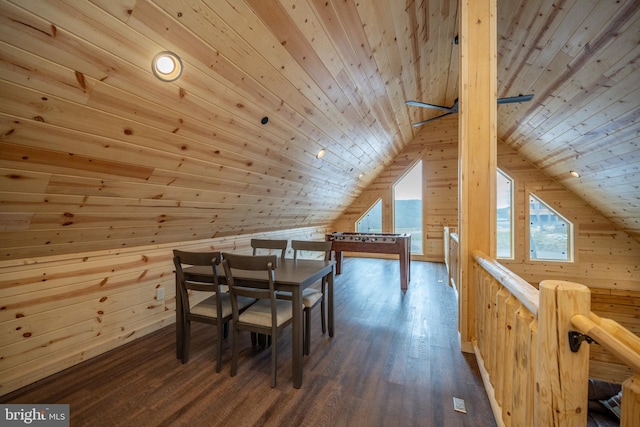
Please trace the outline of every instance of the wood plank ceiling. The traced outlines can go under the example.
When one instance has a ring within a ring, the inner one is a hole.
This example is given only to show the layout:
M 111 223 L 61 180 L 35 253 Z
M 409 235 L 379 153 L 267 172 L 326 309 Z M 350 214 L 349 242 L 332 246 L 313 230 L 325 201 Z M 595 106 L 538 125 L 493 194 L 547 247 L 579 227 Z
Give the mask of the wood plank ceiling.
M 1 260 L 189 240 L 314 225 L 329 225 L 420 130 L 410 124 L 437 115 L 438 111 L 405 106 L 408 99 L 450 106 L 458 95 L 457 5 L 457 1 L 367 0 L 117 0 L 0 0 L 0 144 Z M 499 138 L 565 185 L 629 233 L 640 239 L 640 71 L 640 9 L 638 1 L 551 0 L 498 0 L 498 97 L 535 93 L 532 103 L 499 106 Z M 185 65 L 181 78 L 171 83 L 160 82 L 151 72 L 151 59 L 162 50 L 177 52 Z M 322 147 L 328 152 L 321 160 L 315 156 Z M 570 170 L 579 171 L 581 178 L 570 178 Z

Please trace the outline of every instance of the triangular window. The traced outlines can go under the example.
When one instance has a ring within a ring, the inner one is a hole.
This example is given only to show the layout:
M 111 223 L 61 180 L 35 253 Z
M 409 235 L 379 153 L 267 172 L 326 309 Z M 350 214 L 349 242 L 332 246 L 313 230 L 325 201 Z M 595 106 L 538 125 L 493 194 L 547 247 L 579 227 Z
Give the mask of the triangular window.
M 382 200 L 378 199 L 376 203 L 357 221 L 356 226 L 356 231 L 359 233 L 365 233 L 369 234 L 374 233 L 382 233 Z
M 533 194 L 529 195 L 529 226 L 530 260 L 559 261 L 573 261 L 573 224 Z

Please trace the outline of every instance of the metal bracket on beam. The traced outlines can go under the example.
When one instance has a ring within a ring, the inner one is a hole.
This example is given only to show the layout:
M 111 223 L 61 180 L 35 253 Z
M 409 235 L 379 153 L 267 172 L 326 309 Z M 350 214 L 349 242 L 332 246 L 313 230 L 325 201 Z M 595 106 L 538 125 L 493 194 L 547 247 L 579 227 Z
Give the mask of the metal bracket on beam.
M 593 343 L 598 344 L 595 340 L 587 335 L 581 333 L 576 331 L 569 331 L 568 334 L 570 348 L 572 352 L 578 352 L 580 348 L 582 342 L 585 341 L 589 344 Z

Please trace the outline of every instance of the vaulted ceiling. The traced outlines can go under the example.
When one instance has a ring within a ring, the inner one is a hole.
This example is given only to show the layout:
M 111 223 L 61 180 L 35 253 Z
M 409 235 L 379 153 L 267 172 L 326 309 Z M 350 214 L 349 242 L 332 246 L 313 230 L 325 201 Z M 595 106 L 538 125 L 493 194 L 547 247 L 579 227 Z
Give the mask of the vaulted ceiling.
M 450 106 L 458 96 L 457 1 L 371 0 L 90 0 L 0 0 L 0 206 L 2 259 L 171 242 L 331 223 L 419 131 L 428 132 L 428 125 L 413 128 L 410 124 L 438 115 L 439 111 L 407 106 L 408 99 Z M 580 0 L 498 0 L 498 97 L 534 93 L 532 102 L 498 106 L 498 137 L 549 175 L 558 180 L 629 233 L 640 240 L 640 70 L 640 9 L 637 0 L 606 1 Z M 164 49 L 178 53 L 185 67 L 181 78 L 168 84 L 151 74 L 151 58 Z M 327 154 L 319 160 L 315 155 L 324 148 Z

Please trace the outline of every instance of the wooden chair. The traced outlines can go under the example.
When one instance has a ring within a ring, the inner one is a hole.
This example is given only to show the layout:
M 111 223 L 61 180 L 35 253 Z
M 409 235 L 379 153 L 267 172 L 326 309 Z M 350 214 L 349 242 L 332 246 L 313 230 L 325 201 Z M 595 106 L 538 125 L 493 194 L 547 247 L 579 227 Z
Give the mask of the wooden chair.
M 272 250 L 280 250 L 280 260 L 284 260 L 288 242 L 287 240 L 269 239 L 251 239 L 250 243 L 253 250 L 253 255 L 258 255 L 258 249 L 264 249 L 269 250 L 270 255 Z
M 180 299 L 182 311 L 182 318 L 177 320 L 183 323 L 181 341 L 176 344 L 181 347 L 182 363 L 187 363 L 189 357 L 190 335 L 191 321 L 201 322 L 215 325 L 217 330 L 216 345 L 216 372 L 220 372 L 222 363 L 222 340 L 227 334 L 228 323 L 232 318 L 232 307 L 230 295 L 222 291 L 218 278 L 218 266 L 221 259 L 220 252 L 190 252 L 173 250 L 177 284 L 177 290 L 180 294 Z M 183 269 L 188 266 L 207 266 L 211 268 L 211 275 L 196 277 L 190 277 Z M 212 295 L 200 302 L 191 306 L 189 298 L 189 291 L 197 291 L 211 293 Z M 256 300 L 249 298 L 237 299 L 238 310 L 243 310 Z
M 262 334 L 272 338 L 271 347 L 271 388 L 276 387 L 277 357 L 277 337 L 284 327 L 290 324 L 293 318 L 293 313 L 291 301 L 279 300 L 275 297 L 275 269 L 278 257 L 274 255 L 260 256 L 252 256 L 222 253 L 223 265 L 231 297 L 233 315 L 232 338 L 232 357 L 231 376 L 235 376 L 237 372 L 238 358 L 238 337 L 241 330 L 248 331 L 254 334 Z M 241 270 L 264 271 L 264 276 L 268 283 L 268 288 L 256 288 L 249 284 L 235 282 L 233 274 L 233 270 Z M 244 311 L 240 312 L 238 302 L 240 297 L 254 298 L 258 301 Z
M 302 293 L 302 297 L 304 309 L 304 354 L 308 356 L 310 352 L 311 320 L 311 310 L 320 303 L 321 305 L 321 321 L 322 333 L 326 334 L 326 312 L 325 299 L 327 278 L 325 276 L 320 283 L 320 289 L 309 287 L 304 289 Z M 312 241 L 292 240 L 291 245 L 294 252 L 294 260 L 298 259 L 299 252 L 309 252 L 324 253 L 323 259 L 327 261 L 331 259 L 331 251 L 332 241 Z M 276 297 L 284 299 L 292 299 L 291 292 L 278 292 Z

